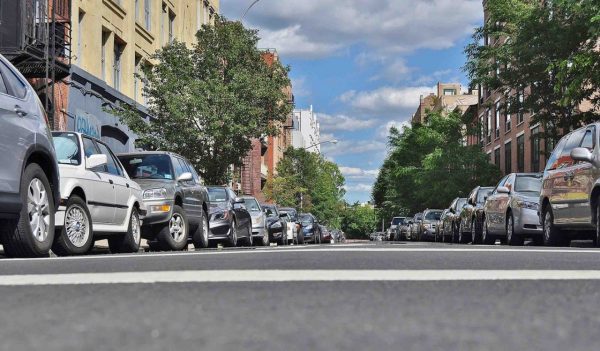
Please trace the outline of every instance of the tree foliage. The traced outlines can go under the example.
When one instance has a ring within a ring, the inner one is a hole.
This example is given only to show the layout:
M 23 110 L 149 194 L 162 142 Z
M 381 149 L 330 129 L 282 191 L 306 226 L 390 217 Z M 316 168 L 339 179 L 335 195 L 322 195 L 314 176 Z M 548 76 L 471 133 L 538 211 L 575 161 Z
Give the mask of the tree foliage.
M 228 180 L 230 165 L 240 165 L 242 159 L 251 148 L 251 139 L 276 133 L 275 123 L 284 121 L 291 112 L 292 106 L 288 104 L 284 89 L 290 85 L 288 74 L 289 69 L 278 62 L 268 65 L 263 58 L 263 53 L 257 49 L 258 36 L 256 31 L 247 29 L 239 22 L 232 22 L 217 16 L 214 25 L 204 25 L 196 35 L 197 41 L 191 48 L 180 42 L 173 42 L 152 56 L 157 65 L 145 67 L 141 77 L 145 83 L 143 91 L 149 102 L 148 106 L 150 119 L 144 119 L 132 106 L 117 112 L 121 118 L 139 137 L 141 143 L 150 149 L 168 150 L 181 154 L 191 161 L 207 183 L 222 184 Z
M 342 213 L 341 228 L 346 234 L 348 238 L 355 239 L 364 239 L 368 238 L 368 235 L 376 229 L 378 222 L 375 210 L 369 205 L 364 205 L 357 203 L 345 208 Z
M 380 216 L 386 220 L 398 215 L 410 215 L 428 208 L 446 208 L 454 197 L 467 195 L 476 185 L 493 185 L 500 177 L 500 170 L 489 162 L 488 156 L 477 146 L 465 146 L 463 141 L 461 116 L 456 113 L 450 113 L 447 117 L 437 113 L 429 113 L 426 124 L 417 124 L 412 127 L 404 127 L 402 132 L 392 128 L 389 142 L 391 150 L 382 167 L 374 186 L 372 195 L 376 207 L 381 211 Z
M 265 192 L 267 199 L 283 206 L 295 207 L 304 212 L 311 212 L 326 224 L 336 228 L 340 228 L 340 213 L 343 206 L 342 200 L 345 193 L 344 186 L 345 180 L 336 164 L 323 158 L 322 155 L 290 147 L 284 154 L 283 158 L 277 166 L 277 176 L 268 180 Z
M 597 120 L 599 116 L 593 109 L 582 107 L 582 103 L 590 102 L 596 108 L 600 107 L 600 52 L 597 47 L 600 37 L 600 3 L 596 0 L 556 0 L 550 1 L 528 0 L 487 0 L 486 5 L 489 17 L 484 25 L 475 30 L 472 43 L 466 47 L 467 61 L 465 68 L 472 82 L 492 91 L 498 89 L 509 97 L 503 107 L 511 113 L 526 111 L 535 112 L 531 124 L 541 123 L 548 135 L 555 139 L 563 133 L 593 120 Z M 520 102 L 519 93 L 524 91 L 524 99 Z

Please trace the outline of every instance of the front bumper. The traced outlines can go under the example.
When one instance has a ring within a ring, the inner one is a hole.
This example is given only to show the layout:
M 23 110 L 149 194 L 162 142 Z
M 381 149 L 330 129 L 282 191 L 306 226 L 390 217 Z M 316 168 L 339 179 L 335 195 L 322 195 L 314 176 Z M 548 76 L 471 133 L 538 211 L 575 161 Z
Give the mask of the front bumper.
M 537 210 L 523 208 L 519 210 L 514 212 L 514 233 L 522 235 L 542 235 L 543 233 L 542 226 L 538 215 Z
M 169 221 L 172 216 L 173 211 L 174 201 L 172 200 L 154 200 L 150 201 L 143 201 L 146 209 L 146 214 L 144 220 L 143 226 L 148 226 L 165 223 Z
M 226 239 L 230 237 L 231 229 L 231 223 L 226 219 L 222 219 L 216 220 L 212 219 L 209 223 L 209 239 Z
M 267 232 L 266 228 L 263 226 L 259 226 L 261 227 L 253 227 L 252 229 L 252 233 L 253 237 L 264 237 Z
M 421 235 L 421 240 L 434 241 L 435 241 L 435 229 L 427 229 L 423 231 Z

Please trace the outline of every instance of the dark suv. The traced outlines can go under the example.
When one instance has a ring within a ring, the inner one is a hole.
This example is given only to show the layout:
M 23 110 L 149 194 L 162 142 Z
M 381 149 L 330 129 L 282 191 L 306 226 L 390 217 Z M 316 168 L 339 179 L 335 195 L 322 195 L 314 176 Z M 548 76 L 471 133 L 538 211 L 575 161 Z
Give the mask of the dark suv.
M 59 204 L 59 171 L 46 114 L 34 90 L 20 73 L 0 54 L 0 237 L 6 255 L 12 257 L 28 257 L 47 256 L 54 239 L 55 210 Z
M 168 152 L 141 152 L 118 155 L 130 178 L 136 181 L 142 189 L 144 203 L 147 209 L 147 214 L 143 221 L 142 232 L 142 237 L 148 240 L 150 248 L 154 250 L 183 250 L 187 245 L 190 237 L 195 247 L 200 248 L 208 247 L 208 218 L 209 200 L 207 191 L 196 171 L 186 159 L 176 154 Z

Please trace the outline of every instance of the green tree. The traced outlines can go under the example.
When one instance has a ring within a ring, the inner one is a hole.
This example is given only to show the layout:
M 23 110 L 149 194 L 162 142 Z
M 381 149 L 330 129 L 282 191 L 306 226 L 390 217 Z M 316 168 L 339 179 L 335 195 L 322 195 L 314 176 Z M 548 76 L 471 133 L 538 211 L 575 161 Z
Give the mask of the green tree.
M 476 185 L 492 185 L 500 178 L 500 170 L 494 165 L 490 164 L 486 155 L 476 146 L 464 146 L 463 141 L 461 115 L 452 112 L 447 116 L 443 116 L 438 113 L 430 113 L 426 124 L 422 125 L 418 124 L 412 127 L 405 127 L 402 133 L 392 129 L 389 142 L 391 150 L 381 169 L 373 190 L 373 199 L 380 212 L 380 218 L 388 222 L 393 216 L 414 214 L 428 208 L 446 208 L 454 197 L 467 195 Z
M 486 5 L 489 17 L 486 23 L 475 31 L 472 43 L 466 47 L 467 61 L 465 68 L 472 82 L 492 91 L 498 89 L 507 93 L 507 101 L 503 107 L 513 114 L 528 111 L 535 112 L 531 124 L 541 123 L 547 136 L 555 140 L 563 133 L 590 121 L 597 120 L 599 116 L 594 109 L 581 109 L 582 103 L 591 102 L 596 108 L 600 107 L 600 98 L 598 91 L 600 84 L 600 51 L 596 50 L 600 35 L 600 3 L 596 0 L 557 0 L 549 1 L 527 0 L 487 0 Z
M 375 230 L 378 222 L 377 216 L 375 210 L 369 205 L 364 205 L 356 203 L 345 208 L 342 213 L 341 228 L 346 234 L 348 238 L 355 239 L 364 239 L 368 238 L 368 235 Z
M 222 184 L 228 180 L 230 165 L 240 165 L 242 159 L 251 148 L 251 139 L 276 133 L 275 122 L 284 121 L 293 108 L 288 102 L 283 90 L 291 84 L 288 75 L 289 69 L 278 62 L 268 65 L 263 58 L 263 53 L 257 49 L 257 31 L 244 28 L 241 22 L 233 22 L 217 16 L 214 25 L 205 25 L 197 32 L 197 42 L 190 48 L 179 42 L 172 43 L 152 56 L 159 64 L 143 69 L 144 93 L 148 98 L 149 119 L 142 118 L 131 106 L 116 112 L 121 118 L 139 137 L 142 144 L 151 149 L 167 150 L 179 153 L 191 161 L 207 183 Z

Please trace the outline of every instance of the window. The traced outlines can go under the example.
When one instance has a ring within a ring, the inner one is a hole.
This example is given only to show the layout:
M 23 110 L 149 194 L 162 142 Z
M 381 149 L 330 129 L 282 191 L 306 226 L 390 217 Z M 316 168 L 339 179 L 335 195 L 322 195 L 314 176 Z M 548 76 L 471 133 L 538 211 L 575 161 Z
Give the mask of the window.
M 169 43 L 172 43 L 174 40 L 174 33 L 175 27 L 174 29 L 175 23 L 175 15 L 173 12 L 169 11 L 169 15 L 168 20 L 169 20 L 168 27 L 168 35 Z
M 519 124 L 523 123 L 524 119 L 524 106 L 523 108 L 524 102 L 524 92 L 522 91 L 521 90 L 518 94 L 518 101 L 519 105 L 518 116 L 517 124 Z
M 484 144 L 485 138 L 485 129 L 484 118 L 483 116 L 484 115 L 480 116 L 479 127 L 479 131 L 480 143 L 483 147 Z
M 83 35 L 83 31 L 85 12 L 79 10 L 78 20 L 77 35 L 77 51 L 76 55 L 77 57 L 77 61 L 80 66 L 83 66 L 83 56 L 82 49 Z
M 8 94 L 7 88 L 4 82 L 4 79 L 2 78 L 2 74 L 0 74 L 0 93 L 4 94 Z
M 508 174 L 512 172 L 512 146 L 510 141 L 505 144 L 505 157 L 504 174 Z
M 151 29 L 151 0 L 144 0 L 144 14 L 145 26 L 146 30 L 150 31 Z
M 456 95 L 456 90 L 454 89 L 443 89 L 443 95 L 447 96 L 451 96 Z
M 102 32 L 101 54 L 101 77 L 105 82 L 106 80 L 106 52 L 109 36 L 110 38 L 110 32 L 106 31 Z
M 208 188 L 209 201 L 212 203 L 217 202 L 226 202 L 227 200 L 227 193 L 225 189 L 223 188 Z
M 174 158 L 173 160 L 173 164 L 175 171 L 175 179 L 178 179 L 182 174 L 186 172 L 183 166 L 178 160 L 179 159 Z
M 495 107 L 495 137 L 497 140 L 500 136 L 500 102 L 496 102 Z
M 559 156 L 562 152 L 562 150 L 567 141 L 569 137 L 570 136 L 564 136 L 560 141 L 547 160 L 546 171 L 551 170 L 558 168 L 558 164 Z M 546 146 L 549 151 L 551 148 L 548 142 Z
M 508 100 L 506 105 L 505 112 L 505 131 L 508 132 L 511 130 L 511 116 L 510 111 L 511 105 L 509 101 Z
M 524 161 L 525 151 L 524 134 L 518 137 L 517 138 L 517 171 L 521 173 L 524 172 L 525 160 Z
M 586 148 L 592 151 L 595 145 L 594 140 L 594 129 L 587 129 L 585 133 L 581 146 L 582 147 Z
M 531 152 L 532 172 L 540 172 L 540 152 L 541 154 L 540 146 L 540 142 L 539 127 L 536 127 L 531 130 Z
M 135 18 L 136 22 L 139 22 L 140 18 L 139 4 L 139 0 L 135 0 L 134 2 L 135 12 Z
M 494 164 L 500 168 L 501 157 L 501 153 L 500 148 L 498 148 L 494 150 Z
M 173 171 L 169 155 L 159 154 L 139 154 L 141 155 L 125 156 L 120 156 L 119 158 L 131 179 L 156 179 L 173 180 Z
M 138 102 L 140 101 L 139 97 L 141 96 L 141 86 L 140 82 L 141 78 L 140 76 L 142 72 L 141 73 L 142 56 L 136 53 L 135 55 L 134 68 L 134 99 L 137 103 Z
M 113 74 L 114 88 L 118 90 L 122 89 L 121 88 L 121 58 L 124 50 L 124 46 L 115 39 L 114 46 L 114 55 Z
M 491 110 L 489 109 L 487 109 L 487 122 L 486 126 L 487 138 L 487 143 L 491 143 L 491 133 L 492 129 L 491 120 Z
M 107 156 L 107 165 L 106 165 L 108 173 L 113 175 L 122 176 L 122 172 L 118 164 L 114 158 L 111 151 L 109 150 L 107 146 L 101 143 L 96 143 L 100 149 L 101 153 Z
M 101 154 L 94 141 L 86 137 L 83 137 L 84 154 L 86 158 L 96 154 Z M 101 165 L 93 168 L 90 168 L 91 171 L 96 172 L 106 172 L 106 167 L 105 165 Z
M 3 82 L 2 84 L 9 95 L 22 99 L 26 96 L 27 92 L 27 88 L 26 83 L 21 80 L 8 66 L 3 63 L 0 65 L 2 72 Z
M 571 151 L 576 147 L 580 145 L 585 133 L 585 129 L 580 129 L 571 133 L 570 137 L 563 148 L 559 158 L 557 161 L 556 168 L 568 167 L 572 165 L 573 161 L 570 155 Z

